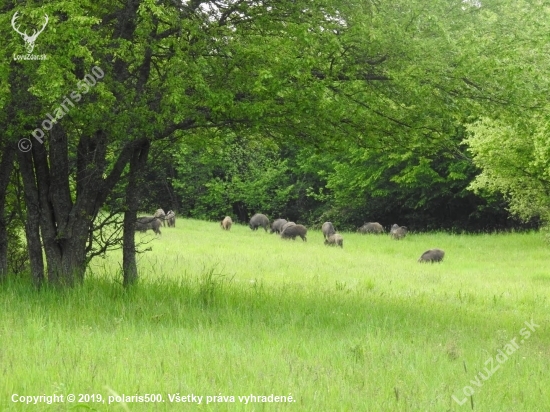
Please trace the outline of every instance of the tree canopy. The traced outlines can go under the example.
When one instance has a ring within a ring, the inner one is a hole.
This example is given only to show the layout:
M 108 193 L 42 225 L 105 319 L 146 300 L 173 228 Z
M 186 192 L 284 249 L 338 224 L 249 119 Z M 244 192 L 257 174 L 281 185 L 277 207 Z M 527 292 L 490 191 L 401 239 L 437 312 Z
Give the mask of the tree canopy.
M 0 243 L 4 240 L 12 205 L 21 204 L 18 216 L 24 224 L 33 281 L 69 285 L 82 280 L 89 260 L 122 246 L 124 281 L 130 285 L 137 277 L 134 225 L 139 209 L 169 204 L 181 214 L 213 219 L 232 212 L 243 221 L 256 210 L 316 223 L 327 217 L 350 229 L 364 220 L 397 219 L 409 221 L 418 228 L 495 228 L 508 218 L 502 198 L 492 193 L 466 190 L 478 173 L 475 185 L 510 195 L 512 210 L 527 216 L 525 205 L 541 211 L 548 199 L 528 197 L 545 185 L 545 93 L 548 87 L 546 41 L 548 7 L 542 2 L 466 1 L 368 1 L 314 0 L 277 1 L 231 0 L 217 1 L 131 0 L 124 3 L 98 1 L 30 3 L 4 2 L 0 10 L 0 32 L 5 40 L 0 67 L 0 119 L 3 129 L 1 175 L 5 184 L 0 186 Z M 37 38 L 33 52 L 48 57 L 38 60 L 17 58 L 26 52 L 24 40 L 10 25 L 17 11 L 18 32 L 35 30 L 48 15 L 48 24 Z M 509 166 L 518 155 L 527 166 L 518 174 Z M 489 153 L 497 147 L 507 151 L 496 163 Z M 0 274 L 7 272 L 5 260 L 0 256 Z M 508 143 L 501 148 L 496 141 L 504 136 Z M 19 200 L 6 203 L 10 192 Z

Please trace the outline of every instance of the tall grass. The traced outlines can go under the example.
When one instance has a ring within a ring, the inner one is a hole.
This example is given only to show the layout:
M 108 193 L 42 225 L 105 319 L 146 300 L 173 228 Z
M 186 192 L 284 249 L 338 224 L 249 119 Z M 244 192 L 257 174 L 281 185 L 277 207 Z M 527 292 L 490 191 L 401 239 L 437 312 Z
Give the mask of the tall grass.
M 72 410 L 77 403 L 25 405 L 11 402 L 12 395 L 101 394 L 105 402 L 84 402 L 80 406 L 97 410 L 192 410 L 399 411 L 472 410 L 489 411 L 517 410 L 533 411 L 550 410 L 548 361 L 550 356 L 549 309 L 550 276 L 547 264 L 550 252 L 537 233 L 469 236 L 438 233 L 413 235 L 397 242 L 385 236 L 365 236 L 344 232 L 344 249 L 325 247 L 320 232 L 309 232 L 307 242 L 289 241 L 235 224 L 229 233 L 213 223 L 180 219 L 176 229 L 164 228 L 162 236 L 152 242 L 152 252 L 139 255 L 141 277 L 138 286 L 126 291 L 120 286 L 119 255 L 113 252 L 106 260 L 94 261 L 84 286 L 61 293 L 49 290 L 35 291 L 23 282 L 13 281 L 0 288 L 0 361 L 4 378 L 0 380 L 1 410 Z M 509 343 L 531 319 L 539 326 L 492 376 L 476 385 L 471 382 L 493 357 Z M 113 393 L 129 395 L 162 394 L 163 403 L 107 402 Z M 239 403 L 238 395 L 292 395 L 293 403 Z M 446 250 L 446 258 L 442 264 L 420 264 L 415 261 L 423 251 L 434 246 Z M 204 396 L 201 405 L 170 402 L 169 394 Z M 220 396 L 234 396 L 235 402 L 206 402 L 206 396 Z M 474 395 L 465 397 L 463 387 L 472 386 Z M 452 397 L 468 401 L 459 406 Z M 141 240 L 151 236 L 138 234 Z

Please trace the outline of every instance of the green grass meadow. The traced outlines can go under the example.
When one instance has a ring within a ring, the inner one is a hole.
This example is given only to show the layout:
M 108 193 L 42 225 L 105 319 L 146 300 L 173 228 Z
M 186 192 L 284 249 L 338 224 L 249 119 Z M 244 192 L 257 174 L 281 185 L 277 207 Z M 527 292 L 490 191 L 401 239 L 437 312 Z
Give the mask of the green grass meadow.
M 93 262 L 84 285 L 68 291 L 34 290 L 24 282 L 10 281 L 0 287 L 0 410 L 44 411 L 86 410 L 109 411 L 168 411 L 191 410 L 220 411 L 472 411 L 550 411 L 550 248 L 539 233 L 485 235 L 411 234 L 399 242 L 384 236 L 344 233 L 344 248 L 326 247 L 320 231 L 309 231 L 307 242 L 282 240 L 261 230 L 253 232 L 246 226 L 234 225 L 230 232 L 222 231 L 218 223 L 179 219 L 176 228 L 162 228 L 162 236 L 136 234 L 153 250 L 139 255 L 140 283 L 128 291 L 121 286 L 120 252 Z M 443 248 L 447 254 L 442 264 L 419 264 L 416 260 L 427 248 Z M 21 396 L 64 395 L 64 402 L 25 404 Z M 154 398 L 163 402 L 141 402 L 108 397 L 157 394 Z M 176 394 L 202 396 L 201 402 L 173 402 Z M 271 395 L 286 397 L 286 402 L 268 402 Z M 66 401 L 69 394 L 75 394 L 75 402 Z

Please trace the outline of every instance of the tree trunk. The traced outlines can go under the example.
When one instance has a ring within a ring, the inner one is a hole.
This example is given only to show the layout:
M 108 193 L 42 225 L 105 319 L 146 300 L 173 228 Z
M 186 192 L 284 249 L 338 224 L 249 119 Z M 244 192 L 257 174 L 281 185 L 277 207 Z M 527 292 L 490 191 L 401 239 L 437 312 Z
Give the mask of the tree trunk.
M 0 162 L 0 281 L 2 281 L 8 276 L 8 244 L 7 223 L 5 213 L 5 207 L 8 184 L 10 180 L 15 154 L 15 150 L 14 146 L 10 144 L 6 144 L 4 148 L 2 158 Z
M 40 237 L 40 210 L 37 185 L 32 164 L 32 157 L 30 153 L 25 153 L 18 151 L 19 168 L 23 182 L 25 202 L 26 206 L 26 215 L 25 230 L 32 278 L 35 287 L 40 288 L 44 281 L 44 266 L 42 248 Z
M 135 232 L 135 223 L 137 219 L 137 213 L 139 206 L 139 202 L 141 191 L 143 185 L 142 178 L 145 165 L 146 165 L 149 152 L 150 144 L 149 140 L 145 140 L 135 148 L 130 163 L 128 182 L 126 190 L 126 210 L 124 215 L 123 234 L 123 285 L 126 287 L 136 283 L 138 276 L 136 257 Z
M 79 142 L 77 154 L 76 193 L 74 204 L 71 195 L 69 172 L 69 162 L 67 137 L 61 126 L 56 125 L 50 130 L 49 157 L 44 145 L 34 144 L 32 150 L 32 157 L 27 159 L 27 165 L 30 169 L 29 173 L 37 178 L 32 200 L 36 202 L 39 212 L 40 231 L 46 257 L 49 283 L 63 287 L 71 287 L 77 282 L 83 282 L 86 266 L 86 247 L 93 219 L 97 216 L 97 211 L 118 179 L 128 159 L 128 150 L 123 150 L 107 180 L 103 178 L 105 167 L 106 139 L 103 132 L 99 131 L 93 136 L 82 136 Z M 33 187 L 25 185 L 25 193 Z
M 50 132 L 51 139 L 50 144 L 50 153 L 49 160 L 44 145 L 34 145 L 32 151 L 38 190 L 38 197 L 40 208 L 40 227 L 47 263 L 48 281 L 57 286 L 73 286 L 76 277 L 82 276 L 85 269 L 85 259 L 78 261 L 78 248 L 85 249 L 85 243 L 87 232 L 83 233 L 73 229 L 68 223 L 77 223 L 86 216 L 77 216 L 70 221 L 70 215 L 73 211 L 72 202 L 69 190 L 68 167 L 68 157 L 63 155 L 63 142 L 55 138 L 54 126 Z M 77 227 L 82 230 L 82 223 Z

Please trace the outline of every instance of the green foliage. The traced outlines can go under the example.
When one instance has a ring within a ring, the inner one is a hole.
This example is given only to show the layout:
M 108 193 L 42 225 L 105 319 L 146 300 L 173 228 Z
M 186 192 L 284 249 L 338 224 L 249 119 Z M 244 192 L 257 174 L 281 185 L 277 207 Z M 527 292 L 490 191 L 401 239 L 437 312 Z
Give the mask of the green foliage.
M 264 211 L 264 213 L 280 213 L 292 196 L 293 186 L 289 179 L 287 162 L 280 159 L 277 146 L 265 139 L 241 138 L 231 134 L 221 136 L 217 133 L 210 135 L 209 146 L 195 145 L 181 143 L 175 157 L 177 177 L 171 181 L 176 193 L 181 199 L 181 208 L 195 217 L 217 220 L 228 214 L 238 213 L 239 206 L 247 208 L 241 211 L 246 220 L 246 211 Z
M 244 220 L 256 211 L 316 224 L 328 219 L 349 229 L 368 220 L 398 221 L 420 229 L 445 228 L 476 229 L 504 226 L 507 217 L 496 189 L 507 194 L 514 212 L 523 217 L 545 214 L 547 199 L 537 195 L 546 184 L 547 163 L 544 116 L 548 89 L 548 44 L 545 33 L 550 10 L 543 2 L 488 0 L 482 2 L 455 0 L 377 2 L 328 0 L 254 3 L 233 0 L 177 3 L 145 0 L 133 2 L 77 2 L 55 1 L 44 4 L 7 5 L 0 16 L 0 33 L 5 40 L 0 68 L 0 121 L 9 138 L 17 139 L 39 126 L 45 115 L 55 109 L 93 66 L 100 66 L 106 74 L 59 123 L 68 138 L 66 146 L 68 175 L 57 184 L 70 188 L 74 204 L 95 204 L 95 200 L 80 200 L 78 190 L 85 180 L 76 178 L 80 155 L 95 146 L 98 136 L 105 139 L 105 155 L 85 167 L 100 165 L 103 186 L 115 165 L 128 142 L 143 138 L 151 142 L 152 161 L 148 166 L 142 201 L 143 209 L 169 206 L 180 214 L 217 220 L 227 213 Z M 493 171 L 472 139 L 473 166 L 466 147 L 461 144 L 467 124 L 475 136 L 498 136 L 487 129 L 511 128 L 521 136 L 534 136 L 533 146 L 518 151 L 528 162 L 527 175 L 542 175 L 542 184 Z M 13 61 L 12 55 L 25 45 L 8 24 L 17 7 L 30 25 L 47 13 L 51 21 L 37 43 L 37 50 L 50 56 L 44 61 Z M 127 172 L 109 190 L 109 205 L 125 210 L 124 200 Z M 494 180 L 475 194 L 464 190 L 481 168 L 484 173 L 477 182 Z M 481 131 L 478 121 L 499 123 Z M 62 222 L 53 222 L 51 227 L 63 227 Z M 533 119 L 523 124 L 516 119 Z
M 260 173 L 239 174 L 228 188 L 228 179 L 215 178 L 212 167 L 202 188 L 183 194 L 190 208 L 195 209 L 193 202 L 202 202 L 193 216 L 218 217 L 230 209 L 257 211 L 297 216 L 313 224 L 327 219 L 350 228 L 369 220 L 400 221 L 420 229 L 446 228 L 475 230 L 516 225 L 507 215 L 502 197 L 486 191 L 472 193 L 465 189 L 480 170 L 468 157 L 467 147 L 463 145 L 464 127 L 482 113 L 503 113 L 513 111 L 533 98 L 537 90 L 527 85 L 522 91 L 498 64 L 519 71 L 522 59 L 539 64 L 532 56 L 533 44 L 514 42 L 514 37 L 525 38 L 517 16 L 541 18 L 522 3 L 510 5 L 497 1 L 474 3 L 436 1 L 432 2 L 399 2 L 391 6 L 349 2 L 337 5 L 340 20 L 330 23 L 337 36 L 331 35 L 329 31 L 312 29 L 305 35 L 298 25 L 288 27 L 290 41 L 275 35 L 272 45 L 260 46 L 273 56 L 272 67 L 260 66 L 252 87 L 246 78 L 236 77 L 230 82 L 245 91 L 237 101 L 254 103 L 253 116 L 265 115 L 268 105 L 272 115 L 265 118 L 258 131 L 238 133 L 250 139 L 275 140 L 280 152 L 279 164 L 268 169 L 266 165 L 252 168 Z M 247 37 L 238 52 L 248 59 L 258 46 Z M 512 46 L 505 50 L 495 49 L 494 44 L 499 35 Z M 214 162 L 232 176 L 236 175 L 223 162 Z M 191 174 L 177 176 L 190 185 Z M 291 60 L 294 52 L 301 56 L 297 63 Z M 227 195 L 237 187 L 240 195 Z M 218 212 L 206 213 L 209 205 Z M 528 31 L 538 38 L 532 25 Z M 278 96 L 269 104 L 269 95 Z M 296 43 L 304 50 L 298 53 Z
M 8 275 L 20 275 L 28 273 L 29 265 L 29 258 L 22 232 L 23 227 L 14 220 L 8 227 Z
M 5 217 L 7 226 L 8 253 L 7 251 L 8 276 L 21 276 L 28 275 L 29 267 L 29 257 L 25 240 L 25 229 L 24 224 L 26 211 L 25 211 L 22 197 L 23 195 L 21 186 L 19 185 L 17 173 L 13 173 L 11 177 L 6 196 L 6 209 L 8 212 Z
M 549 63 L 548 42 L 544 40 L 550 9 L 542 2 L 530 2 L 521 1 L 501 5 L 502 14 L 490 7 L 482 14 L 483 18 L 477 41 L 470 44 L 480 51 L 480 59 L 473 63 L 479 79 L 484 78 L 484 88 L 476 87 L 476 94 L 485 90 L 490 91 L 493 110 L 481 112 L 470 120 L 468 128 L 469 134 L 466 140 L 475 163 L 482 171 L 470 187 L 477 192 L 483 191 L 504 194 L 509 202 L 510 212 L 524 220 L 539 218 L 546 222 L 550 220 L 549 173 L 550 159 L 548 155 L 548 110 L 547 99 L 550 81 L 545 68 Z
M 485 191 L 475 194 L 466 189 L 479 170 L 461 151 L 452 153 L 444 149 L 429 156 L 407 150 L 395 151 L 355 148 L 321 151 L 306 147 L 280 149 L 267 140 L 227 137 L 218 142 L 209 134 L 208 147 L 192 142 L 180 145 L 180 151 L 172 154 L 176 172 L 171 181 L 183 213 L 193 217 L 217 220 L 227 214 L 235 216 L 243 222 L 255 212 L 260 211 L 274 217 L 285 217 L 317 226 L 328 219 L 342 228 L 354 229 L 368 220 L 381 221 L 386 225 L 397 221 L 419 230 L 431 229 L 478 230 L 505 228 L 519 223 L 508 220 L 502 196 Z M 157 204 L 163 204 L 160 197 Z
M 525 220 L 538 216 L 547 222 L 550 218 L 550 156 L 548 136 L 549 132 L 546 120 L 537 117 L 521 122 L 511 123 L 485 118 L 473 124 L 469 128 L 471 135 L 466 140 L 473 154 L 473 159 L 482 170 L 470 187 L 475 190 L 485 189 L 506 194 L 510 201 L 510 210 Z
M 324 219 L 335 222 L 339 227 L 356 228 L 367 221 L 379 221 L 386 225 L 399 222 L 415 229 L 437 229 L 474 230 L 506 226 L 506 214 L 498 197 L 477 196 L 467 190 L 467 186 L 477 172 L 477 168 L 466 158 L 443 152 L 435 153 L 430 157 L 423 156 L 419 153 L 415 154 L 408 151 L 404 153 L 358 148 L 351 148 L 338 158 L 326 156 L 333 159 L 332 167 L 319 171 L 325 182 L 317 191 L 312 189 L 309 193 L 313 197 L 323 201 L 325 206 Z

